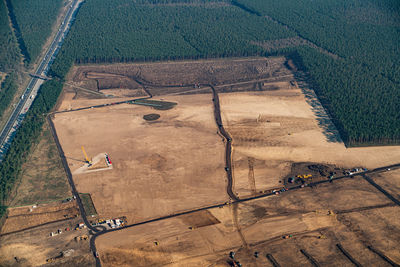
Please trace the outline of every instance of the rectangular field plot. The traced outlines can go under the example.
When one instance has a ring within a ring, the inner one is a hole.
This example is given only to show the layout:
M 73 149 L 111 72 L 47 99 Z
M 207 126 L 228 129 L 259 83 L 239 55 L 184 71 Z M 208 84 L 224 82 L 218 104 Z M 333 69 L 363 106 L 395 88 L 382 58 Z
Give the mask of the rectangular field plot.
M 146 106 L 126 104 L 110 106 L 99 109 L 93 109 L 57 114 L 54 120 L 58 135 L 72 173 L 85 164 L 81 148 L 83 144 L 90 157 L 106 151 L 112 161 L 113 169 L 80 174 L 73 177 L 79 192 L 86 192 L 91 194 L 96 210 L 100 217 L 108 217 L 127 216 L 129 222 L 134 222 L 196 207 L 226 201 L 224 162 L 224 144 L 218 135 L 213 115 L 211 95 L 205 94 L 196 97 L 186 96 L 168 97 L 164 100 L 177 103 L 175 107 L 169 110 L 156 110 Z M 143 116 L 150 113 L 156 113 L 160 115 L 159 119 L 152 121 L 145 120 Z

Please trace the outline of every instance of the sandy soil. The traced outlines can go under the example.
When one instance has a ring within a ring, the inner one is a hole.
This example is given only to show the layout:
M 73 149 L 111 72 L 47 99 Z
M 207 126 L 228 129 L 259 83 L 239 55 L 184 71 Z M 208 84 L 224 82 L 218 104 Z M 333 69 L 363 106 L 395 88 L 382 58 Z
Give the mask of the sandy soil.
M 148 88 L 156 98 L 179 103 L 173 109 L 165 111 L 153 110 L 148 107 L 124 104 L 55 115 L 55 126 L 72 172 L 82 166 L 83 156 L 79 146 L 84 145 L 89 156 L 104 152 L 108 153 L 113 163 L 113 170 L 77 175 L 73 177 L 80 192 L 90 193 L 100 217 L 127 216 L 128 224 L 181 211 L 227 201 L 224 156 L 224 145 L 216 131 L 210 95 L 195 88 L 179 88 L 174 85 L 196 83 L 211 83 L 218 84 L 224 126 L 233 138 L 233 160 L 234 190 L 242 197 L 273 188 L 282 187 L 282 179 L 293 171 L 292 164 L 302 162 L 304 166 L 319 163 L 342 168 L 366 167 L 370 169 L 399 162 L 400 147 L 346 148 L 314 94 L 304 83 L 293 83 L 291 72 L 283 66 L 284 59 L 259 59 L 137 64 L 129 65 L 86 66 L 75 68 L 70 76 L 71 82 L 91 90 L 111 92 L 115 90 L 121 94 L 128 84 L 131 90 L 138 90 L 135 80 L 144 80 L 150 83 L 169 84 L 171 88 Z M 277 196 L 230 205 L 129 228 L 100 236 L 96 242 L 103 266 L 170 266 L 228 266 L 230 251 L 235 251 L 237 259 L 245 266 L 271 266 L 265 255 L 270 252 L 282 266 L 302 266 L 311 264 L 299 250 L 304 249 L 323 266 L 353 266 L 336 247 L 339 242 L 363 265 L 385 266 L 383 260 L 365 247 L 370 244 L 382 251 L 394 260 L 399 261 L 398 247 L 399 243 L 398 208 L 380 192 L 359 176 L 325 184 L 317 187 L 287 192 Z M 60 106 L 67 109 L 69 104 L 78 107 L 83 104 L 101 103 L 110 99 L 89 100 L 84 93 L 65 97 Z M 398 195 L 397 173 L 382 174 L 382 185 L 392 189 L 391 194 Z M 143 114 L 156 113 L 161 115 L 160 119 L 150 122 L 143 120 Z M 259 258 L 254 257 L 255 250 L 261 253 Z M 292 238 L 282 239 L 287 234 L 293 234 Z M 183 91 L 190 95 L 177 95 Z
M 392 170 L 382 173 L 377 174 L 369 175 L 376 183 L 382 187 L 396 198 L 400 200 L 400 170 L 398 169 L 396 170 Z
M 108 153 L 113 163 L 113 169 L 94 173 L 73 175 L 79 192 L 90 193 L 99 216 L 109 217 L 126 216 L 129 224 L 144 219 L 169 214 L 173 212 L 226 201 L 226 176 L 224 170 L 224 145 L 217 132 L 213 116 L 211 95 L 179 96 L 163 97 L 164 100 L 179 103 L 175 108 L 165 111 L 156 111 L 162 117 L 155 122 L 148 122 L 143 119 L 144 115 L 155 111 L 148 107 L 126 104 L 68 113 L 56 114 L 54 121 L 58 135 L 72 172 L 82 166 L 83 157 L 80 146 L 84 145 L 89 156 L 104 152 Z
M 393 260 L 400 261 L 399 254 L 397 249 L 400 232 L 397 221 L 399 208 L 360 177 L 351 179 L 336 181 L 312 189 L 308 188 L 262 199 L 208 210 L 210 214 L 202 212 L 195 213 L 135 227 L 104 235 L 98 238 L 97 243 L 103 266 L 130 266 L 133 261 L 138 266 L 228 266 L 229 251 L 235 251 L 237 259 L 245 266 L 271 266 L 265 255 L 270 252 L 282 266 L 302 266 L 311 264 L 298 250 L 304 249 L 310 254 L 323 266 L 353 266 L 335 246 L 338 242 L 349 251 L 351 255 L 365 266 L 387 266 L 380 258 L 366 248 L 366 245 L 371 245 L 382 251 Z M 211 216 L 216 218 L 213 224 L 191 229 L 194 221 L 203 221 Z M 292 234 L 293 238 L 283 239 L 282 236 Z M 336 215 L 328 215 L 328 210 L 333 210 Z M 259 252 L 259 259 L 253 256 L 255 251 Z M 384 205 L 380 209 L 375 206 Z M 361 210 L 367 206 L 368 210 Z
M 316 162 L 333 164 L 344 168 L 365 167 L 370 169 L 399 162 L 400 156 L 400 146 L 387 147 L 346 148 L 315 97 L 310 90 L 304 89 L 306 94 L 300 89 L 296 89 L 289 86 L 285 89 L 281 89 L 273 91 L 255 92 L 221 93 L 220 97 L 223 122 L 233 139 L 233 152 L 235 189 L 239 196 L 249 195 L 253 186 L 249 178 L 249 171 L 248 160 L 254 160 L 254 177 L 256 190 L 260 191 L 269 188 L 279 186 L 280 179 L 290 172 L 291 162 Z
M 59 105 L 57 111 L 67 111 L 73 109 L 88 107 L 104 104 L 109 104 L 117 102 L 135 99 L 135 97 L 123 97 L 119 98 L 101 99 L 74 99 L 75 93 L 71 92 L 65 92 L 63 95 Z
M 91 159 L 91 163 L 90 167 L 89 164 L 85 164 L 79 168 L 75 170 L 73 174 L 76 175 L 83 173 L 88 173 L 93 172 L 110 170 L 113 168 L 112 165 L 108 165 L 106 161 L 106 153 L 100 153 Z
M 76 242 L 74 238 L 81 235 L 88 234 L 88 230 L 70 231 L 64 231 L 59 235 L 51 237 L 50 233 L 60 229 L 65 230 L 66 227 L 73 228 L 77 223 L 81 222 L 81 218 L 77 218 L 66 221 L 47 225 L 18 233 L 0 237 L 0 266 L 41 266 L 46 264 L 46 259 L 60 255 L 60 252 L 70 249 L 74 250 L 70 257 L 65 257 L 56 261 L 54 266 L 63 266 L 64 262 L 69 262 L 70 266 L 93 266 L 94 260 L 89 250 L 89 241 L 84 241 Z
M 256 57 L 254 58 L 222 59 L 187 61 L 179 61 L 131 64 L 93 65 L 75 67 L 70 73 L 69 78 L 73 83 L 89 84 L 94 85 L 96 80 L 106 84 L 107 77 L 112 78 L 108 83 L 110 88 L 117 88 L 121 85 L 127 82 L 115 79 L 119 76 L 123 76 L 123 80 L 129 78 L 131 81 L 131 88 L 135 88 L 133 78 L 146 81 L 150 81 L 155 84 L 169 84 L 204 83 L 225 84 L 233 81 L 265 78 L 290 73 L 283 65 L 286 59 L 277 57 L 271 58 Z
M 61 203 L 44 204 L 36 207 L 37 208 L 32 208 L 32 206 L 28 206 L 8 209 L 8 216 L 3 227 L 1 229 L 1 234 L 22 230 L 31 227 L 37 226 L 42 224 L 64 219 L 73 218 L 79 215 L 79 211 L 75 201 L 70 202 L 61 204 Z

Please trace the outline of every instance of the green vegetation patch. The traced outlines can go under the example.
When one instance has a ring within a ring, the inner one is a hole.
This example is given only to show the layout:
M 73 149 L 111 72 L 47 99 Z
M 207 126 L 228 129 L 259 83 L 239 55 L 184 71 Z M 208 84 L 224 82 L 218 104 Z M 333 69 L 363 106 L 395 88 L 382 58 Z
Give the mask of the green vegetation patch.
M 14 96 L 18 88 L 16 84 L 16 74 L 14 73 L 10 73 L 12 74 L 7 75 L 1 84 L 0 89 L 0 117 L 2 116 L 4 112 L 8 107 L 13 99 Z
M 275 54 L 289 54 L 294 57 L 300 67 L 309 74 L 311 83 L 319 98 L 332 117 L 336 126 L 339 130 L 342 138 L 348 146 L 400 144 L 400 54 L 398 50 L 400 39 L 400 5 L 394 0 L 373 1 L 367 0 L 285 0 L 278 1 L 270 0 L 236 0 L 238 4 L 258 16 L 266 16 L 296 32 L 302 38 L 338 57 L 330 57 L 313 49 L 302 47 L 294 49 L 278 50 Z
M 7 8 L 4 1 L 0 1 L 0 72 L 7 72 L 15 68 L 18 64 L 20 59 L 17 41 L 14 35 L 10 26 L 10 22 L 9 20 Z
M 29 159 L 22 167 L 22 173 L 16 192 L 16 194 L 11 203 L 15 206 L 27 205 L 35 203 L 45 203 L 56 200 L 65 199 L 71 195 L 71 190 L 59 156 L 58 151 L 51 133 L 47 125 L 45 125 L 36 146 L 31 150 Z
M 81 193 L 79 194 L 86 213 L 89 216 L 93 215 L 97 215 L 97 213 L 94 205 L 90 194 L 88 193 Z
M 54 78 L 53 80 L 47 81 L 41 86 L 36 97 L 23 122 L 16 134 L 10 147 L 3 159 L 2 163 L 0 165 L 0 206 L 5 206 L 8 204 L 10 195 L 14 190 L 15 183 L 20 177 L 23 164 L 27 161 L 32 145 L 36 143 L 41 134 L 46 114 L 53 108 L 62 89 L 62 84 Z
M 346 144 L 350 146 L 365 144 L 383 145 L 400 143 L 400 54 L 397 47 L 400 42 L 400 6 L 396 0 L 373 1 L 369 0 L 248 0 L 218 1 L 182 0 L 90 0 L 83 5 L 62 49 L 51 70 L 53 75 L 63 78 L 74 63 L 93 63 L 165 60 L 172 59 L 262 55 L 285 55 L 296 60 L 300 68 L 305 71 L 321 102 L 328 111 Z M 322 128 L 326 126 L 321 117 L 320 124 Z
M 173 108 L 177 103 L 164 101 L 145 99 L 138 99 L 140 100 L 135 100 L 130 103 L 134 104 L 148 106 L 155 108 L 153 109 L 162 110 L 168 110 Z
M 156 120 L 160 118 L 160 115 L 158 114 L 153 113 L 151 114 L 147 114 L 143 116 L 143 119 L 147 121 L 152 121 Z
M 11 15 L 18 39 L 24 43 L 20 47 L 25 57 L 25 61 L 28 63 L 34 62 L 40 53 L 43 45 L 51 33 L 52 27 L 56 20 L 61 8 L 63 0 L 6 0 L 10 9 Z
M 84 3 L 80 9 L 76 20 L 61 50 L 61 56 L 57 58 L 52 69 L 53 74 L 63 78 L 73 62 L 80 63 L 125 62 L 155 60 L 236 56 L 259 55 L 263 50 L 253 42 L 296 36 L 295 33 L 265 18 L 252 15 L 224 1 L 142 1 L 120 0 L 91 0 Z

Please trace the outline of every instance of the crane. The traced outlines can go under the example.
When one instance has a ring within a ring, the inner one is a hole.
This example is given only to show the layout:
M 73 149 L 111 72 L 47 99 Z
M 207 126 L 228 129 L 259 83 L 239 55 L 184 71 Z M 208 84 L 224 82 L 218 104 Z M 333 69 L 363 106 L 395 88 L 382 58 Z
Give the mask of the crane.
M 92 161 L 88 158 L 87 154 L 83 146 L 81 146 L 82 151 L 85 157 L 85 161 L 88 165 L 89 168 L 92 164 Z

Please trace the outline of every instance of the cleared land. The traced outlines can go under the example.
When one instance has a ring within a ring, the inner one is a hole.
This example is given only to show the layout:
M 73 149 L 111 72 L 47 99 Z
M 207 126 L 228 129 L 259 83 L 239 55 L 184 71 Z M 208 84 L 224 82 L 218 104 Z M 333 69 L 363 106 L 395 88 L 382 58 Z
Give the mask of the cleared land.
M 61 257 L 55 260 L 53 264 L 48 266 L 94 266 L 94 260 L 89 250 L 89 246 L 88 241 L 75 241 L 75 236 L 88 235 L 87 229 L 65 231 L 66 228 L 73 229 L 82 220 L 77 218 L 69 220 L 50 224 L 13 234 L 0 236 L 0 266 L 41 266 L 46 264 L 46 259 L 53 258 L 60 256 L 62 252 L 67 252 L 66 256 Z M 50 232 L 57 232 L 58 228 L 62 230 L 61 234 L 54 236 L 50 236 Z M 68 253 L 67 251 L 73 249 Z
M 244 92 L 220 94 L 220 99 L 223 123 L 233 139 L 233 167 L 236 192 L 241 196 L 252 194 L 255 185 L 256 192 L 281 185 L 281 179 L 288 175 L 294 162 L 316 162 L 320 164 L 332 164 L 341 168 L 347 168 L 362 167 L 370 169 L 392 164 L 399 162 L 400 156 L 400 150 L 399 146 L 386 147 L 346 148 L 337 132 L 312 91 L 306 88 L 304 84 L 300 83 L 301 90 L 288 84 L 281 84 L 281 88 L 273 91 L 255 92 Z M 307 173 L 291 173 L 294 175 Z M 254 182 L 250 177 L 254 175 Z
M 90 157 L 106 152 L 112 160 L 113 169 L 72 175 L 80 193 L 90 193 L 99 218 L 127 217 L 129 224 L 228 201 L 225 165 L 225 144 L 215 122 L 211 89 L 207 84 L 213 84 L 219 94 L 223 125 L 233 140 L 233 189 L 241 198 L 282 187 L 287 181 L 288 176 L 312 173 L 314 181 L 327 179 L 331 171 L 337 178 L 344 169 L 360 167 L 373 168 L 398 163 L 400 147 L 346 148 L 313 93 L 304 82 L 295 81 L 293 73 L 285 67 L 285 58 L 252 58 L 250 59 L 171 62 L 127 65 L 87 66 L 75 68 L 69 77 L 69 86 L 59 103 L 60 113 L 56 113 L 53 120 L 72 173 L 86 164 L 80 148 L 83 144 Z M 363 265 L 370 264 L 384 266 L 385 262 L 365 246 L 371 245 L 396 262 L 400 261 L 398 250 L 399 230 L 398 206 L 359 175 L 313 187 L 307 187 L 265 198 L 202 211 L 101 235 L 96 241 L 102 263 L 106 266 L 130 266 L 134 261 L 136 266 L 229 266 L 229 251 L 236 251 L 236 258 L 245 266 L 268 266 L 267 253 L 271 253 L 282 266 L 310 264 L 300 248 L 313 256 L 322 266 L 335 264 L 352 266 L 336 245 L 340 244 Z M 159 110 L 144 106 L 116 102 L 150 96 L 157 100 L 178 103 L 170 110 Z M 391 194 L 398 198 L 398 186 L 392 183 L 380 185 L 392 188 Z M 142 117 L 151 113 L 159 114 L 160 118 L 154 121 L 147 121 Z M 377 175 L 398 175 L 390 172 L 371 174 L 372 180 Z M 122 89 L 127 97 L 117 98 Z M 256 251 L 260 252 L 258 259 L 253 255 Z M 101 104 L 107 105 L 89 108 Z
M 72 173 L 84 164 L 80 145 L 84 145 L 87 152 L 92 155 L 104 152 L 108 153 L 113 163 L 113 169 L 75 175 L 73 177 L 79 192 L 90 193 L 98 213 L 100 217 L 108 217 L 127 216 L 128 223 L 169 214 L 177 210 L 183 210 L 226 201 L 225 190 L 224 153 L 223 143 L 218 135 L 213 118 L 211 95 L 205 94 L 195 98 L 188 96 L 180 96 L 166 97 L 165 100 L 179 103 L 175 108 L 168 110 L 156 110 L 161 117 L 155 122 L 144 121 L 143 116 L 149 113 L 151 107 L 127 104 L 116 105 L 103 108 L 56 114 L 54 122 Z
M 236 252 L 235 258 L 245 266 L 272 266 L 265 256 L 268 252 L 283 266 L 303 266 L 311 264 L 299 251 L 303 249 L 310 254 L 323 266 L 353 266 L 337 248 L 335 244 L 341 244 L 358 261 L 365 266 L 390 266 L 365 247 L 371 245 L 396 262 L 400 262 L 400 255 L 397 249 L 400 231 L 397 218 L 399 207 L 395 206 L 360 177 L 352 179 L 337 181 L 323 185 L 313 189 L 309 188 L 254 201 L 208 210 L 207 214 L 200 212 L 191 214 L 192 221 L 203 221 L 211 217 L 220 222 L 192 229 L 188 228 L 195 225 L 188 221 L 187 215 L 148 224 L 101 236 L 97 241 L 102 261 L 105 266 L 127 266 L 134 261 L 137 266 L 229 266 L 229 251 Z M 336 215 L 328 215 L 328 210 L 333 210 Z M 292 238 L 284 239 L 284 235 L 292 235 Z M 259 258 L 254 257 L 255 251 L 259 252 Z
M 79 211 L 75 201 L 69 201 L 71 202 L 63 203 L 57 202 L 49 204 L 45 204 L 38 206 L 28 206 L 13 208 L 8 209 L 7 219 L 4 225 L 1 230 L 2 235 L 10 233 L 17 232 L 44 224 L 56 221 L 60 221 L 65 220 L 79 216 Z

